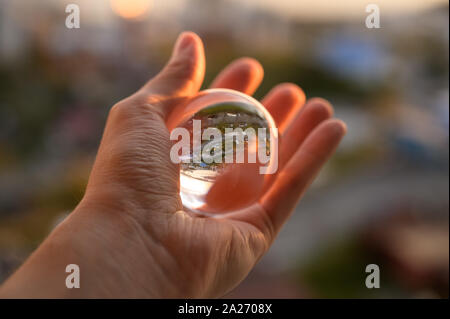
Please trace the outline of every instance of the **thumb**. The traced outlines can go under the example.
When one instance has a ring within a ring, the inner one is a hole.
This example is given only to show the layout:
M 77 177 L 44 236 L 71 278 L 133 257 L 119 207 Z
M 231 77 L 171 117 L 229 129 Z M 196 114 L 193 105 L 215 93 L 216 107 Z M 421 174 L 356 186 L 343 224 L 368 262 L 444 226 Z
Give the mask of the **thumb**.
M 182 32 L 179 36 L 174 47 L 172 55 L 169 61 L 160 73 L 158 74 L 145 85 L 143 89 L 152 94 L 176 96 L 188 96 L 197 92 L 200 88 L 204 78 L 205 66 L 204 50 L 202 41 L 194 32 Z

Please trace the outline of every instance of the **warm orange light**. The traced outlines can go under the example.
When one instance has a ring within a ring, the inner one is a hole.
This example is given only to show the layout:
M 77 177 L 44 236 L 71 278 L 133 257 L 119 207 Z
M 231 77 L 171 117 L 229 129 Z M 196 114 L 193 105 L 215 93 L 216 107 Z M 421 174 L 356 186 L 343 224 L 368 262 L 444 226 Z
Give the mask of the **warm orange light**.
M 142 17 L 146 13 L 147 13 L 151 5 L 151 0 L 110 0 L 111 6 L 115 13 L 120 16 L 127 19 L 136 19 Z

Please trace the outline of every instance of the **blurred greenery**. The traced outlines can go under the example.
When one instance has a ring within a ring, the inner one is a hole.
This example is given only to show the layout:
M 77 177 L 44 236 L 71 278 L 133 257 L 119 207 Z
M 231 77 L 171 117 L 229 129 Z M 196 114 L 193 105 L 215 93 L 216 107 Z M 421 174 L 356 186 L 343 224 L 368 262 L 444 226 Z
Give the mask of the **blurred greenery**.
M 399 298 L 408 296 L 406 292 L 401 290 L 387 272 L 383 272 L 380 278 L 380 286 L 384 289 L 367 289 L 365 285 L 365 281 L 368 274 L 362 271 L 368 264 L 382 264 L 382 260 L 366 248 L 357 236 L 342 238 L 332 244 L 322 248 L 315 252 L 314 256 L 305 264 L 299 263 L 297 274 L 298 283 L 307 287 L 314 287 L 314 297 L 323 298 Z

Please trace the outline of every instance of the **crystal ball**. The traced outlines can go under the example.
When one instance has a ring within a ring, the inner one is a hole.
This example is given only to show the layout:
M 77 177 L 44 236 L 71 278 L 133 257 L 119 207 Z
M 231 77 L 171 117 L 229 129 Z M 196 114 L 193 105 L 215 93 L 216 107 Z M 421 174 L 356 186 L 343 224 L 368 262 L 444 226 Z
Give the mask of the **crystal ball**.
M 263 105 L 253 98 L 240 92 L 228 89 L 208 89 L 200 92 L 186 103 L 175 108 L 167 122 L 173 144 L 171 151 L 171 160 L 180 165 L 180 197 L 185 208 L 189 211 L 206 215 L 216 215 L 243 209 L 256 202 L 267 188 L 270 181 L 278 167 L 278 132 L 273 119 Z

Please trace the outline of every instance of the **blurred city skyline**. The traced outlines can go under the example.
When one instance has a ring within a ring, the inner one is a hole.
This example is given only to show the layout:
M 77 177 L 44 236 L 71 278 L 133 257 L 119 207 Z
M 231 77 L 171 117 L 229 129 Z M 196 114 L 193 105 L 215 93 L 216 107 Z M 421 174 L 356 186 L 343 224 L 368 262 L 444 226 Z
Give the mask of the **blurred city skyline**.
M 275 84 L 292 81 L 302 87 L 307 97 L 322 96 L 334 105 L 336 115 L 348 124 L 348 133 L 336 153 L 307 193 L 268 254 L 237 293 L 251 297 L 263 292 L 272 297 L 272 285 L 288 296 L 381 296 L 376 292 L 361 291 L 351 272 L 344 270 L 365 261 L 377 260 L 391 270 L 390 288 L 382 296 L 445 295 L 445 286 L 448 294 L 448 245 L 441 239 L 448 239 L 449 54 L 448 1 L 378 1 L 381 13 L 381 29 L 366 29 L 364 22 L 367 14 L 364 9 L 370 1 L 309 1 L 165 0 L 139 1 L 139 8 L 130 8 L 131 1 L 119 0 L 110 1 L 0 0 L 0 282 L 35 248 L 57 222 L 71 211 L 82 197 L 109 108 L 121 99 L 131 94 L 157 72 L 169 58 L 173 43 L 180 31 L 189 30 L 199 33 L 205 44 L 207 66 L 204 88 L 225 65 L 240 56 L 253 56 L 261 62 L 265 70 L 265 78 L 254 96 L 261 99 Z M 65 7 L 69 3 L 80 4 L 81 29 L 67 29 Z M 126 19 L 119 17 L 133 14 L 134 10 L 144 10 L 139 19 Z

